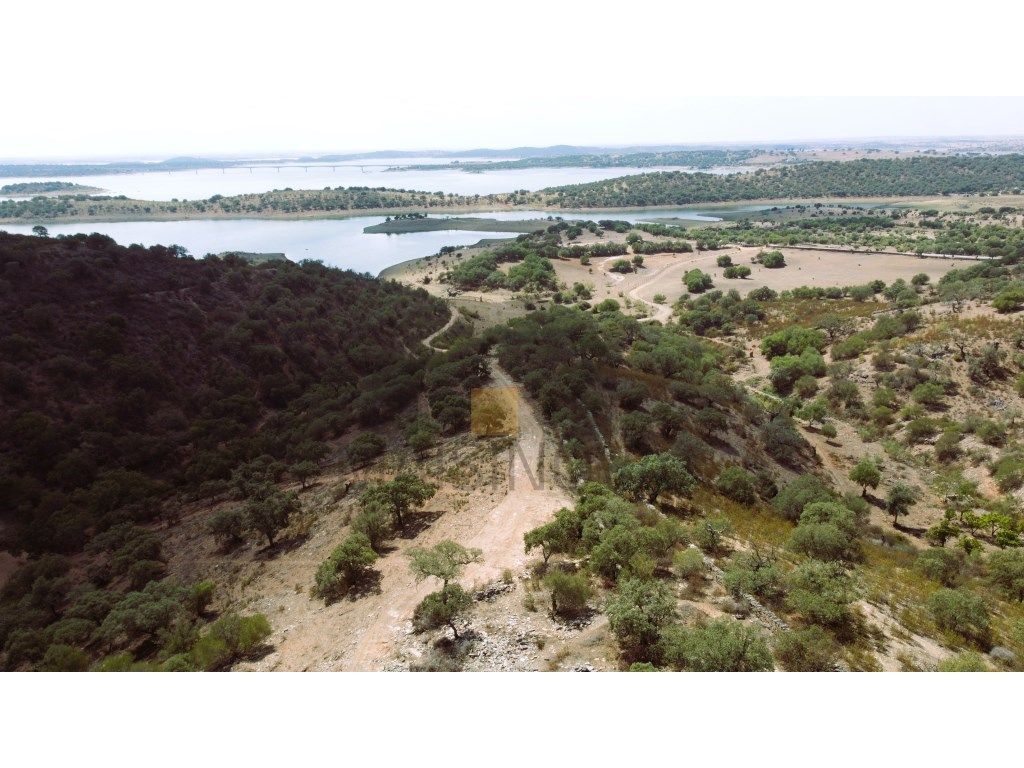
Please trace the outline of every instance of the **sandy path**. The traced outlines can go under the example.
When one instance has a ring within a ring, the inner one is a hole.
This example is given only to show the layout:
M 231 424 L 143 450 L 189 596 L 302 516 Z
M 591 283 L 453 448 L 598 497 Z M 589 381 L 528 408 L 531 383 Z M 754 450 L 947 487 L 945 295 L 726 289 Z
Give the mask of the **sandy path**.
M 673 311 L 672 305 L 667 302 L 659 305 L 641 295 L 641 292 L 646 291 L 653 286 L 666 283 L 670 276 L 674 277 L 675 273 L 692 264 L 690 260 L 679 260 L 654 270 L 647 280 L 641 284 L 629 290 L 627 295 L 632 299 L 639 301 L 649 306 L 654 314 L 644 319 L 640 322 L 647 322 L 658 321 L 664 323 L 671 318 Z
M 476 530 L 466 541 L 467 545 L 483 549 L 483 561 L 467 569 L 466 578 L 473 581 L 488 581 L 500 576 L 504 569 L 518 570 L 525 566 L 526 556 L 523 550 L 523 534 L 550 519 L 559 508 L 572 505 L 573 501 L 569 494 L 554 483 L 550 470 L 546 469 L 543 478 L 537 470 L 545 456 L 553 457 L 557 448 L 547 440 L 541 423 L 527 400 L 520 394 L 518 421 L 519 433 L 509 478 L 509 489 L 503 500 L 481 519 L 474 521 Z M 492 365 L 492 375 L 495 385 L 505 387 L 518 387 L 495 361 Z
M 442 327 L 422 340 L 423 345 L 430 349 L 440 351 L 444 351 L 434 346 L 433 342 L 437 337 L 445 332 L 453 326 L 457 320 L 459 316 L 458 312 L 454 307 L 450 307 L 450 317 L 447 323 Z
M 611 272 L 609 266 L 623 257 L 605 257 L 597 267 L 605 279 L 607 288 L 616 287 L 622 289 L 625 295 L 648 306 L 653 314 L 641 320 L 641 322 L 659 321 L 664 322 L 668 321 L 672 314 L 672 307 L 670 302 L 660 305 L 654 303 L 652 299 L 654 294 L 661 292 L 667 286 L 675 284 L 676 274 L 691 266 L 701 257 L 697 255 L 665 254 L 658 254 L 652 257 L 647 257 L 648 261 L 660 262 L 666 257 L 670 260 L 655 267 L 648 267 L 644 269 L 645 274 L 634 273 L 627 275 Z M 650 294 L 652 298 L 645 298 L 641 292 Z M 637 283 L 642 278 L 643 282 Z

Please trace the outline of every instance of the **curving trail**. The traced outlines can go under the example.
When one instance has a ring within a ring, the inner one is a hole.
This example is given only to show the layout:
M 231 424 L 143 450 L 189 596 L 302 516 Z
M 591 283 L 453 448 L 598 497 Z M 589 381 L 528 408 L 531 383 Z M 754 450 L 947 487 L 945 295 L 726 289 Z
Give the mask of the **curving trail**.
M 670 304 L 656 304 L 640 295 L 654 285 L 666 281 L 670 276 L 674 278 L 676 273 L 684 271 L 699 261 L 706 260 L 709 256 L 703 254 L 674 254 L 675 258 L 669 263 L 653 269 L 649 269 L 645 281 L 625 290 L 629 298 L 640 302 L 650 308 L 653 314 L 643 319 L 639 322 L 651 322 L 656 320 L 665 323 L 671 318 L 673 310 Z M 632 282 L 631 277 L 610 272 L 608 268 L 618 257 L 607 257 L 600 264 L 600 269 L 605 278 L 615 283 Z
M 433 345 L 434 340 L 453 326 L 458 319 L 459 316 L 457 311 L 454 307 L 450 307 L 450 317 L 448 321 L 445 325 L 422 340 L 422 344 L 428 348 L 437 351 L 445 351 Z

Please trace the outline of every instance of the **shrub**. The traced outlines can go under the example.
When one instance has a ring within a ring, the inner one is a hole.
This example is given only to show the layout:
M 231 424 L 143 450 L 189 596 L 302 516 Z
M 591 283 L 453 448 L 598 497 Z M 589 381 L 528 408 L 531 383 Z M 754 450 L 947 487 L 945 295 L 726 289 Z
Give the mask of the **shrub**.
M 750 268 L 744 265 L 739 265 L 737 266 L 729 266 L 724 269 L 723 274 L 726 279 L 744 279 L 750 276 L 751 272 Z
M 35 668 L 40 671 L 51 672 L 81 672 L 87 670 L 90 662 L 89 655 L 82 649 L 63 644 L 55 644 L 48 647 L 41 660 Z
M 797 395 L 804 399 L 812 397 L 818 392 L 818 382 L 813 376 L 805 375 L 797 379 L 793 388 Z
M 384 543 L 393 534 L 393 519 L 379 504 L 367 504 L 353 519 L 351 525 L 352 531 L 366 536 L 374 550 L 379 552 Z
M 729 592 L 736 596 L 750 594 L 764 600 L 771 601 L 781 596 L 784 591 L 784 577 L 772 559 L 764 557 L 758 551 L 733 554 L 724 570 L 724 585 Z
M 1013 286 L 1005 289 L 996 294 L 991 301 L 992 305 L 998 312 L 1005 313 L 1010 313 L 1019 311 L 1024 305 L 1024 288 L 1017 286 Z
M 859 557 L 859 547 L 857 539 L 857 524 L 853 513 L 843 505 L 831 502 L 815 502 L 805 506 L 798 525 L 791 535 L 788 544 L 789 548 L 800 553 L 823 560 L 851 560 Z
M 825 626 L 838 626 L 846 623 L 850 617 L 849 606 L 853 599 L 853 588 L 849 578 L 838 564 L 811 560 L 801 564 L 789 574 L 787 581 L 788 591 L 786 602 L 791 609 L 813 623 Z
M 368 432 L 359 435 L 350 442 L 346 450 L 346 455 L 350 463 L 356 466 L 362 465 L 381 455 L 385 449 L 387 444 L 384 438 L 374 433 Z
M 762 340 L 761 347 L 762 353 L 769 359 L 784 355 L 799 355 L 809 348 L 820 352 L 824 350 L 827 344 L 827 338 L 821 330 L 796 326 L 790 326 L 786 328 L 768 335 Z
M 992 420 L 984 420 L 976 426 L 975 433 L 980 440 L 989 445 L 996 446 L 1002 445 L 1005 441 L 1006 437 L 1006 427 L 999 422 Z
M 728 466 L 720 473 L 716 481 L 716 487 L 726 497 L 743 504 L 754 504 L 757 499 L 757 480 L 751 473 L 739 466 Z
M 991 584 L 1000 590 L 1011 599 L 1024 602 L 1024 550 L 1018 547 L 995 552 L 989 555 L 987 561 L 988 579 Z
M 960 441 L 962 436 L 958 430 L 947 430 L 938 439 L 935 443 L 934 448 L 935 457 L 938 461 L 947 462 L 955 460 L 960 455 Z
M 928 407 L 936 407 L 942 404 L 945 394 L 944 388 L 940 385 L 934 382 L 925 382 L 916 386 L 911 392 L 911 396 L 914 401 L 919 403 Z
M 349 535 L 330 555 L 319 567 L 315 576 L 315 594 L 328 602 L 351 589 L 368 576 L 370 566 L 377 560 L 378 555 L 372 546 L 369 538 L 365 533 L 355 532 Z
M 777 635 L 774 648 L 776 657 L 783 669 L 793 672 L 822 672 L 835 671 L 840 654 L 837 645 L 823 629 L 817 626 L 785 631 Z
M 226 548 L 239 544 L 243 539 L 245 531 L 245 520 L 241 507 L 232 507 L 219 510 L 212 515 L 207 523 L 207 529 L 214 537 L 221 547 Z
M 52 643 L 56 644 L 76 646 L 84 646 L 89 642 L 97 626 L 95 622 L 84 618 L 66 618 L 49 625 L 46 630 Z
M 185 617 L 187 602 L 187 591 L 183 588 L 165 581 L 148 583 L 143 589 L 125 594 L 107 614 L 96 633 L 96 639 L 102 644 L 111 648 L 153 636 L 159 631 Z
M 660 643 L 661 655 L 666 663 L 676 668 L 699 672 L 746 672 L 771 671 L 774 667 L 767 643 L 759 630 L 732 619 L 720 619 L 692 628 L 672 627 L 664 633 Z
M 716 554 L 725 549 L 725 538 L 733 533 L 733 527 L 728 518 L 722 517 L 704 518 L 694 523 L 692 531 L 693 541 L 703 550 L 711 554 Z
M 798 355 L 783 355 L 772 359 L 769 378 L 774 389 L 781 394 L 789 394 L 797 380 L 805 376 L 817 377 L 822 376 L 826 373 L 826 365 L 820 352 L 812 348 L 808 348 Z
M 964 651 L 941 661 L 936 669 L 940 672 L 987 672 L 991 670 L 983 655 L 975 651 Z
M 693 579 L 704 575 L 707 570 L 707 565 L 702 554 L 699 550 L 688 547 L 687 548 L 677 551 L 673 557 L 672 567 L 675 574 L 682 579 Z
M 1020 487 L 1024 482 L 1024 455 L 1015 451 L 1002 454 L 992 465 L 991 470 L 992 476 L 1000 490 L 1006 493 Z
M 453 637 L 458 641 L 459 637 L 457 622 L 472 607 L 473 599 L 458 583 L 452 583 L 446 585 L 440 590 L 426 596 L 414 610 L 413 625 L 416 632 L 422 632 L 441 628 L 446 626 L 452 629 Z
M 961 580 L 965 563 L 965 555 L 961 550 L 947 549 L 939 547 L 925 550 L 918 555 L 914 564 L 915 569 L 927 577 L 939 582 L 947 587 L 953 587 Z
M 261 614 L 242 616 L 235 614 L 227 614 L 212 624 L 196 643 L 190 654 L 192 663 L 198 669 L 208 671 L 216 671 L 227 667 L 238 659 L 246 657 L 263 644 L 272 632 L 268 619 Z
M 848 360 L 860 357 L 867 349 L 870 343 L 870 339 L 865 334 L 854 334 L 832 345 L 832 356 L 833 360 Z
M 797 477 L 780 491 L 771 502 L 772 506 L 778 514 L 784 518 L 794 522 L 798 520 L 806 505 L 815 502 L 831 501 L 835 499 L 835 494 L 815 475 L 805 474 Z
M 763 251 L 758 254 L 756 258 L 764 267 L 772 269 L 786 267 L 786 262 L 783 253 L 777 250 L 771 251 Z
M 662 630 L 675 615 L 675 598 L 667 586 L 660 582 L 635 579 L 625 579 L 620 583 L 618 591 L 608 602 L 605 608 L 612 630 L 624 652 L 637 660 L 648 660 L 658 641 Z
M 994 344 L 986 344 L 968 359 L 968 375 L 975 383 L 983 384 L 1004 378 L 1006 373 L 1003 363 L 1007 353 Z
M 943 629 L 955 632 L 970 640 L 977 642 L 984 642 L 990 634 L 990 621 L 988 609 L 983 599 L 965 589 L 954 589 L 944 588 L 938 590 L 929 597 L 928 606 L 938 626 Z
M 690 293 L 697 294 L 704 292 L 714 287 L 712 277 L 699 269 L 692 269 L 685 273 L 682 280 Z
M 938 426 L 933 419 L 925 417 L 922 417 L 911 420 L 906 427 L 907 442 L 913 444 L 923 442 L 934 436 L 938 431 Z
M 551 592 L 551 607 L 553 613 L 566 618 L 572 618 L 580 616 L 586 613 L 588 600 L 592 597 L 593 592 L 590 586 L 588 577 L 585 572 L 569 573 L 559 570 L 554 570 L 545 575 L 544 584 Z

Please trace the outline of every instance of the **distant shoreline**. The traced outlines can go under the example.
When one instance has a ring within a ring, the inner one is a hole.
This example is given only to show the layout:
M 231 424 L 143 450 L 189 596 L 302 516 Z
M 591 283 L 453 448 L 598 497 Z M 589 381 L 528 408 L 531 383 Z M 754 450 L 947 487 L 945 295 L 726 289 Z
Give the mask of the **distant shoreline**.
M 535 211 L 553 216 L 566 214 L 610 218 L 616 214 L 685 209 L 696 213 L 734 210 L 745 207 L 765 208 L 801 205 L 810 207 L 816 204 L 852 206 L 868 205 L 879 206 L 926 206 L 944 210 L 971 210 L 984 205 L 1014 204 L 1024 208 L 1024 195 L 981 196 L 968 194 L 943 196 L 783 198 L 738 200 L 696 204 L 589 208 L 562 208 L 533 203 L 514 205 L 496 202 L 472 206 L 432 207 L 416 206 L 385 208 L 350 209 L 339 211 L 308 211 L 278 212 L 166 211 L 132 212 L 115 215 L 0 218 L 0 227 L 6 224 L 14 225 L 140 222 L 157 222 L 203 220 L 255 220 L 284 221 L 344 219 L 421 213 L 430 216 L 451 216 L 522 211 Z M 127 200 L 139 204 L 159 203 L 163 201 Z M 752 209 L 751 216 L 758 212 Z

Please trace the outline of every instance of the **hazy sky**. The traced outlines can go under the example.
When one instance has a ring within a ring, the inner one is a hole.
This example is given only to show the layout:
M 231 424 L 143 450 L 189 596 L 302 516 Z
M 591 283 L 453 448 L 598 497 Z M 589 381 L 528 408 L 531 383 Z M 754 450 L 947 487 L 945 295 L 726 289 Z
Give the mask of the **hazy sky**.
M 10 4 L 3 10 L 5 78 L 0 129 L 0 158 L 297 152 L 533 145 L 772 141 L 886 136 L 1024 134 L 1024 103 L 1019 42 L 1023 4 L 988 3 L 976 14 L 939 3 L 860 2 L 855 4 L 719 1 L 698 9 L 678 2 L 484 2 L 351 3 L 177 1 L 173 3 L 59 2 Z

